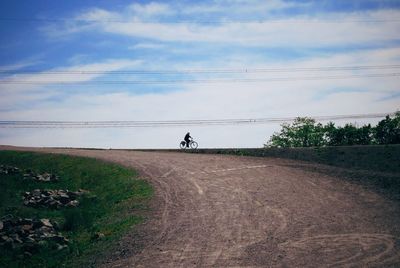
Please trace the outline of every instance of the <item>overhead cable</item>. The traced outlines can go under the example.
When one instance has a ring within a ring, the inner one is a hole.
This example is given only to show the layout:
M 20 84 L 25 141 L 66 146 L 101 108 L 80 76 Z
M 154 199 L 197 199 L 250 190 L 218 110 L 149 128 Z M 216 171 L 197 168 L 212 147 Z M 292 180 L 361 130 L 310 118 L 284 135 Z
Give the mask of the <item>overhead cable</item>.
M 358 71 L 371 70 L 394 69 L 400 69 L 400 64 L 393 64 L 391 65 L 367 65 L 345 66 L 335 66 L 313 67 L 304 67 L 282 68 L 240 68 L 218 69 L 194 69 L 160 70 L 109 70 L 78 70 L 80 69 L 72 70 L 42 70 L 34 69 L 18 70 L 0 69 L 0 74 L 80 74 L 84 75 L 89 74 L 151 74 L 196 74 L 200 73 L 215 74 L 255 73 L 294 72 L 321 72 L 344 71 Z
M 0 121 L 0 128 L 133 128 L 156 127 L 169 127 L 192 126 L 214 126 L 231 125 L 254 124 L 266 124 L 291 122 L 298 117 L 271 117 L 269 118 L 227 119 L 181 120 L 155 121 Z M 312 116 L 310 117 L 318 121 L 325 121 L 353 119 L 364 119 L 381 118 L 387 115 L 394 115 L 394 113 L 376 113 L 372 114 L 362 114 L 340 115 L 316 116 Z
M 135 24 L 251 24 L 274 23 L 296 24 L 300 23 L 311 24 L 318 24 L 325 23 L 334 24 L 357 23 L 399 23 L 400 19 L 394 18 L 377 19 L 369 18 L 362 19 L 330 18 L 299 18 L 283 19 L 279 18 L 271 19 L 262 18 L 258 19 L 231 19 L 221 18 L 213 20 L 209 19 L 180 19 L 160 20 L 152 19 L 141 20 L 136 18 L 132 19 L 120 19 L 116 18 L 102 19 L 67 18 L 36 18 L 24 17 L 26 18 L 0 17 L 0 22 L 31 22 L 35 23 L 48 22 L 61 22 L 90 23 L 112 23 Z
M 15 84 L 38 85 L 50 85 L 48 84 L 57 85 L 119 85 L 152 84 L 184 84 L 188 83 L 193 84 L 208 84 L 231 83 L 247 83 L 270 82 L 276 82 L 312 80 L 335 80 L 342 79 L 365 78 L 399 77 L 400 73 L 376 73 L 374 74 L 362 74 L 342 75 L 320 76 L 281 77 L 245 79 L 247 78 L 239 79 L 232 78 L 230 79 L 181 79 L 159 80 L 102 80 L 82 81 L 64 80 L 66 81 L 54 80 L 42 80 L 38 81 L 34 80 L 14 80 L 8 79 L 0 80 L 0 84 Z

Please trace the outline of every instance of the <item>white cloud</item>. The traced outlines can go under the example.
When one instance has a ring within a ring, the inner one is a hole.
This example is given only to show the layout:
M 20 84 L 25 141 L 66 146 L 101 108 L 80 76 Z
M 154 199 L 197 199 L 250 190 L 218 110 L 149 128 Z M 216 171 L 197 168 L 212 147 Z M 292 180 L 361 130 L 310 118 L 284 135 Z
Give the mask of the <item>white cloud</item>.
M 172 9 L 169 5 L 161 3 L 153 2 L 146 4 L 135 3 L 128 6 L 129 10 L 133 11 L 134 15 L 145 18 L 154 16 L 159 15 L 166 15 L 172 14 L 174 13 Z
M 306 4 L 302 3 L 287 2 L 279 0 L 271 0 L 267 1 L 257 0 L 222 0 L 218 1 L 214 1 L 212 4 L 208 3 L 202 3 L 191 5 L 178 5 L 179 12 L 183 14 L 199 15 L 200 16 L 205 14 L 214 13 L 218 13 L 223 14 L 224 17 L 233 17 L 238 15 L 243 16 L 244 14 L 248 15 L 250 14 L 254 16 L 261 14 L 265 16 L 271 11 L 284 9 L 286 8 L 303 6 Z
M 30 59 L 8 65 L 0 65 L 0 72 L 1 70 L 6 71 L 14 71 L 22 69 L 28 67 L 33 66 L 41 62 L 42 61 L 36 60 L 28 60 Z
M 142 42 L 144 43 L 139 43 L 129 47 L 129 49 L 134 49 L 132 50 L 139 49 L 161 49 L 165 47 L 165 45 L 158 43 Z
M 216 25 L 173 24 L 149 23 L 113 23 L 105 25 L 102 29 L 105 32 L 135 37 L 147 38 L 155 40 L 177 42 L 211 42 L 237 44 L 248 46 L 277 47 L 277 46 L 298 47 L 302 47 L 341 46 L 359 44 L 380 43 L 397 40 L 398 36 L 397 32 L 398 25 L 395 23 L 382 23 L 370 25 L 371 24 L 360 22 L 347 22 L 335 24 L 331 22 L 316 23 L 314 22 L 301 22 L 297 23 L 289 19 L 277 22 L 235 23 Z
M 57 35 L 69 35 L 84 31 L 95 31 L 139 38 L 144 38 L 166 42 L 191 42 L 237 44 L 247 46 L 278 47 L 278 46 L 299 47 L 343 46 L 365 44 L 381 44 L 385 42 L 398 40 L 398 32 L 399 22 L 393 21 L 400 16 L 400 11 L 388 10 L 359 13 L 331 13 L 327 19 L 321 16 L 305 17 L 288 17 L 272 21 L 265 18 L 257 18 L 256 22 L 242 23 L 224 23 L 220 24 L 206 23 L 198 23 L 183 22 L 179 23 L 166 23 L 158 22 L 157 12 L 165 13 L 174 7 L 163 4 L 152 3 L 147 5 L 134 4 L 136 10 L 133 15 L 125 12 L 119 13 L 96 9 L 77 16 L 89 22 L 84 24 L 72 23 L 47 29 L 49 35 L 53 37 Z M 233 6 L 239 12 L 246 13 L 247 9 L 255 8 L 262 11 L 262 6 L 271 6 L 270 2 L 257 2 L 256 5 L 244 5 L 240 7 Z M 273 1 L 272 8 L 283 8 L 288 3 L 279 1 Z M 144 19 L 137 15 L 140 9 L 143 14 L 148 14 L 151 18 Z M 201 5 L 194 5 L 188 9 L 197 8 L 200 14 Z M 222 21 L 231 18 L 234 22 L 236 17 L 222 17 Z M 114 21 L 103 20 L 110 17 L 115 18 Z M 193 21 L 197 21 L 196 16 L 189 16 Z M 246 16 L 244 20 L 253 18 Z M 380 22 L 370 22 L 376 19 Z M 91 23 L 90 20 L 99 20 Z M 215 7 L 212 5 L 206 8 Z M 182 9 L 181 14 L 186 9 Z M 219 4 L 214 6 L 218 8 Z
M 73 18 L 75 20 L 91 21 L 96 20 L 106 20 L 104 21 L 112 20 L 116 20 L 120 19 L 120 14 L 115 12 L 113 12 L 98 8 L 94 8 L 90 10 L 85 12 L 82 14 L 80 14 Z
M 100 62 L 88 64 L 78 64 L 73 66 L 61 67 L 33 74 L 16 74 L 6 77 L 0 79 L 0 94 L 9 93 L 9 92 L 14 93 L 18 91 L 23 91 L 23 92 L 35 90 L 44 86 L 62 83 L 65 84 L 72 84 L 82 82 L 90 81 L 106 74 L 111 71 L 119 70 L 124 68 L 137 66 L 142 62 L 138 60 L 124 60 L 107 60 Z M 21 81 L 28 81 L 33 83 L 31 84 L 17 84 Z M 94 73 L 90 73 L 90 71 L 97 71 Z M 10 83 L 1 83 L 2 82 L 12 82 Z M 35 83 L 41 84 L 36 86 Z M 72 58 L 76 61 L 76 57 Z
M 126 68 L 135 67 L 140 65 L 141 61 L 137 60 L 108 60 L 89 64 L 77 64 L 73 66 L 61 67 L 35 74 L 22 74 L 0 79 L 0 105 L 1 109 L 9 112 L 5 113 L 0 113 L 1 118 L 13 117 L 24 113 L 24 110 L 29 112 L 32 108 L 41 111 L 44 105 L 52 98 L 59 98 L 60 95 L 71 94 L 66 90 L 65 85 L 71 85 L 78 83 L 87 82 L 98 78 L 110 72 Z M 13 82 L 24 81 L 29 81 L 34 83 L 32 84 L 5 84 L 1 82 L 5 80 Z M 88 90 L 86 85 L 73 88 L 76 90 L 84 92 Z M 76 71 L 96 71 L 96 74 L 81 74 Z M 41 113 L 43 117 L 47 117 L 50 115 Z M 61 81 L 65 86 L 58 85 Z M 34 84 L 36 82 L 41 84 Z M 64 111 L 68 114 L 70 112 Z M 72 73 L 67 72 L 72 71 Z

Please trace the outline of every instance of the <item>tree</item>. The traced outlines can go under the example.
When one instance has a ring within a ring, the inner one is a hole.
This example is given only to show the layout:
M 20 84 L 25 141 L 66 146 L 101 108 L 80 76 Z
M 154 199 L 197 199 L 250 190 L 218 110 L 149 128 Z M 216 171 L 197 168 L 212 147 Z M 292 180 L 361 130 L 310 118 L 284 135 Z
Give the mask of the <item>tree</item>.
M 385 119 L 381 120 L 378 124 L 375 129 L 375 138 L 377 143 L 380 144 L 396 144 L 400 143 L 400 111 L 399 111 L 395 114 L 394 118 L 390 118 L 388 114 Z
M 311 118 L 305 117 L 301 118 L 301 117 L 296 118 L 292 124 L 282 124 L 282 130 L 278 133 L 274 133 L 266 145 L 266 147 L 299 147 L 322 146 L 367 145 L 376 143 L 379 144 L 400 144 L 400 111 L 396 113 L 394 119 L 387 116 L 383 121 L 382 119 L 374 129 L 370 124 L 359 127 L 352 124 L 347 124 L 342 127 L 336 127 L 334 123 L 330 122 L 324 126 Z
M 272 147 L 301 147 L 320 146 L 324 144 L 324 130 L 322 124 L 316 122 L 314 119 L 306 117 L 297 117 L 292 124 L 285 123 L 281 125 L 282 127 L 280 133 L 274 133 L 266 145 Z

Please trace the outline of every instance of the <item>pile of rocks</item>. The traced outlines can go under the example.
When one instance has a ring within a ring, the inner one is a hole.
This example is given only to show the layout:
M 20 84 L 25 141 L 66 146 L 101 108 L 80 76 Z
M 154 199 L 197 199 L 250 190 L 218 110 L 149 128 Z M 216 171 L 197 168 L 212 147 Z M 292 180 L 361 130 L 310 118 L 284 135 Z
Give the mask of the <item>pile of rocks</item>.
M 57 181 L 60 179 L 54 174 L 49 173 L 37 174 L 35 173 L 31 170 L 26 170 L 26 172 L 23 176 L 25 180 L 26 179 L 37 181 L 46 182 Z
M 15 174 L 20 173 L 20 169 L 16 167 L 3 165 L 0 165 L 0 174 Z
M 78 197 L 88 192 L 86 190 L 81 190 L 74 192 L 66 190 L 44 190 L 36 189 L 31 192 L 25 192 L 23 197 L 24 205 L 34 207 L 42 207 L 54 209 L 58 209 L 64 207 L 77 207 L 79 204 Z
M 48 173 L 38 174 L 29 169 L 27 169 L 23 175 L 23 178 L 26 179 L 37 181 L 45 182 L 58 181 L 59 177 L 54 174 Z M 10 166 L 4 165 L 0 165 L 0 174 L 19 174 L 23 172 L 17 167 Z
M 51 246 L 58 250 L 67 249 L 69 240 L 63 236 L 58 231 L 58 224 L 48 219 L 38 219 L 18 218 L 8 214 L 0 219 L 0 247 L 4 247 L 13 250 L 18 249 L 22 249 L 25 255 L 29 256 L 33 253 L 37 251 L 42 247 L 47 247 Z

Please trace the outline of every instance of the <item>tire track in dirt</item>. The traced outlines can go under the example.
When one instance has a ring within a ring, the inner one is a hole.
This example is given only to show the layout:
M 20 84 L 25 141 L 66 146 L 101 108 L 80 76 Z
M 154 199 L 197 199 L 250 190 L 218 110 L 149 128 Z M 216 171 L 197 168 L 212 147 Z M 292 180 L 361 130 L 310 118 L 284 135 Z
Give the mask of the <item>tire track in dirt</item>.
M 308 252 L 313 251 L 319 255 L 323 262 L 323 265 L 329 267 L 342 267 L 369 266 L 369 265 L 377 262 L 383 265 L 387 262 L 390 262 L 391 258 L 399 254 L 398 249 L 396 251 L 395 246 L 397 239 L 391 235 L 379 234 L 367 234 L 348 234 L 324 235 L 309 237 L 296 241 L 292 241 L 280 246 L 284 248 L 294 248 L 295 255 L 291 256 L 291 258 L 299 260 L 299 256 L 296 255 L 303 255 Z M 310 261 L 303 260 L 304 264 L 306 264 Z
M 140 252 L 106 264 L 105 267 L 364 267 L 400 267 L 400 204 L 359 186 L 348 182 L 337 177 L 303 169 L 299 162 L 279 159 L 173 153 L 106 150 L 75 150 L 47 149 L 42 151 L 93 157 L 135 168 L 155 186 L 154 212 L 152 217 L 141 227 L 140 232 L 151 234 Z

